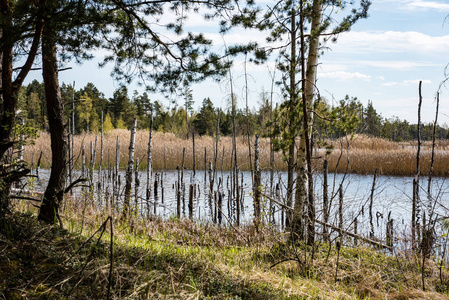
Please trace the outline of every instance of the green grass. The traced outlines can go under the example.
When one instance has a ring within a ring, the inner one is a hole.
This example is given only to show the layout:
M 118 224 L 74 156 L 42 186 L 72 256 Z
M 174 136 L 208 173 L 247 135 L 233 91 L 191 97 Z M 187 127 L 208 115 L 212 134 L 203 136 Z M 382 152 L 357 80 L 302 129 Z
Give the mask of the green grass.
M 422 291 L 419 266 L 413 258 L 398 257 L 365 247 L 341 249 L 338 274 L 335 279 L 336 255 L 335 246 L 329 250 L 329 245 L 321 244 L 315 248 L 312 261 L 312 249 L 301 244 L 293 246 L 285 242 L 285 236 L 267 228 L 261 228 L 258 233 L 252 227 L 237 229 L 218 227 L 208 224 L 198 224 L 185 220 L 163 221 L 156 218 L 150 220 L 134 220 L 130 226 L 113 219 L 114 249 L 111 289 L 111 299 L 374 299 L 447 299 L 449 294 L 436 292 L 449 283 L 449 273 L 443 269 L 443 287 L 439 283 L 435 263 L 429 260 L 426 276 L 426 291 Z M 70 203 L 62 215 L 65 229 L 48 226 L 38 222 L 33 214 L 16 212 L 9 216 L 0 236 L 0 299 L 105 299 L 109 285 L 110 255 L 110 233 L 109 224 L 99 242 L 100 233 L 94 234 L 108 217 L 92 208 L 86 209 L 86 215 L 82 216 L 74 209 L 77 203 Z M 293 260 L 288 258 L 299 258 L 300 262 Z

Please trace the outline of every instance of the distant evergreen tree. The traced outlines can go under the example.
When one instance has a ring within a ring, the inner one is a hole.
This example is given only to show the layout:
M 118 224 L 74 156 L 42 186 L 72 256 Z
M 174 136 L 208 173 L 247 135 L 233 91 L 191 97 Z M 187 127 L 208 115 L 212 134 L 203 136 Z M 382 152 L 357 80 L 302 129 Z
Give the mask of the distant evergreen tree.
M 203 135 L 208 135 L 212 136 L 216 130 L 217 122 L 217 117 L 214 106 L 210 98 L 205 98 L 202 103 L 202 106 L 199 113 L 195 117 L 194 122 L 193 120 L 193 125 L 198 134 Z
M 123 124 L 118 124 L 118 120 L 121 118 L 124 123 L 124 128 L 130 127 L 133 119 L 136 115 L 136 110 L 133 104 L 130 100 L 128 96 L 128 92 L 127 87 L 123 86 L 113 92 L 113 97 L 109 99 L 109 104 L 108 106 L 109 110 L 112 114 L 113 120 L 112 120 L 116 128 L 123 127 Z

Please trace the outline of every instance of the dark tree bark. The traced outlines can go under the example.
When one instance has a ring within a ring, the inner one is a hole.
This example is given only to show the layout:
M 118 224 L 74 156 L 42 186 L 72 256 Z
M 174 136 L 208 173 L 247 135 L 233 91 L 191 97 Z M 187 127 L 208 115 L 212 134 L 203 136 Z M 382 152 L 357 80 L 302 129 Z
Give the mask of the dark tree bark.
M 5 155 L 15 142 L 11 138 L 15 122 L 18 97 L 19 92 L 24 80 L 31 68 L 37 52 L 41 35 L 43 23 L 40 15 L 36 16 L 36 22 L 34 25 L 34 35 L 31 41 L 31 45 L 29 49 L 28 56 L 17 77 L 13 81 L 13 49 L 15 42 L 13 37 L 21 34 L 13 27 L 14 9 L 10 1 L 4 0 L 0 0 L 0 18 L 1 22 L 0 33 L 0 133 L 0 176 L 2 184 L 0 190 L 0 219 L 9 208 L 9 196 L 11 184 L 22 177 L 29 172 L 24 164 L 16 165 L 10 163 Z
M 61 97 L 59 86 L 56 51 L 56 31 L 51 27 L 51 23 L 46 23 L 42 35 L 42 60 L 43 76 L 45 88 L 45 93 L 47 105 L 47 111 L 51 140 L 52 164 L 50 177 L 43 199 L 38 218 L 53 225 L 59 217 L 59 207 L 63 199 L 65 180 L 66 182 L 68 137 L 64 122 L 64 109 Z M 49 6 L 58 2 L 56 1 L 48 1 Z

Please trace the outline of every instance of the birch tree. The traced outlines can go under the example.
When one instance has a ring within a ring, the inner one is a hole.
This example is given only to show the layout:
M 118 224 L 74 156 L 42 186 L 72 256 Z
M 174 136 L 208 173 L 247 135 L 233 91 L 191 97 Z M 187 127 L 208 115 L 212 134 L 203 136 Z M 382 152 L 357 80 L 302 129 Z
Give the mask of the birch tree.
M 269 45 L 259 49 L 255 56 L 266 59 L 260 52 L 268 54 L 275 52 L 279 55 L 278 69 L 283 73 L 281 83 L 283 87 L 285 101 L 278 112 L 283 115 L 284 124 L 278 124 L 278 131 L 274 133 L 281 134 L 276 142 L 279 149 L 284 151 L 288 169 L 287 198 L 287 205 L 292 207 L 294 184 L 294 172 L 296 166 L 296 186 L 293 216 L 287 216 L 287 226 L 291 229 L 293 238 L 304 238 L 306 233 L 308 242 L 313 244 L 314 238 L 315 205 L 313 196 L 312 159 L 311 154 L 313 123 L 313 106 L 318 93 L 316 85 L 318 58 L 322 47 L 329 40 L 335 42 L 339 34 L 350 30 L 352 25 L 360 19 L 368 17 L 367 12 L 371 2 L 367 0 L 360 0 L 358 8 L 354 8 L 352 1 L 322 0 L 288 0 L 278 2 L 269 8 L 263 17 L 262 21 L 255 22 L 257 28 L 269 31 L 267 41 Z M 338 21 L 334 20 L 334 13 L 337 9 L 343 11 L 352 6 L 350 12 Z M 299 138 L 299 145 L 296 150 L 296 142 Z M 305 224 L 308 224 L 306 232 Z

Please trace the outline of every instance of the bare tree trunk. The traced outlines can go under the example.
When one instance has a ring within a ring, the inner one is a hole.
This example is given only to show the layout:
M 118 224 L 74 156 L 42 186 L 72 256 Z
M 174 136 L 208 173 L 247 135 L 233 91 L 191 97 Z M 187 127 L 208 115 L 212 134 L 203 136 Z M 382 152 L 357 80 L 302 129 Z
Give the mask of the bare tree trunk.
M 329 160 L 325 159 L 323 165 L 323 221 L 324 223 L 328 223 L 329 216 L 329 212 L 330 208 L 329 209 L 328 192 L 328 161 Z M 325 242 L 329 243 L 329 237 L 328 230 L 326 226 L 323 226 L 323 237 Z
M 435 153 L 435 149 L 436 129 L 438 120 L 439 106 L 439 92 L 437 92 L 436 99 L 436 113 L 434 122 L 433 126 L 432 143 L 432 149 L 430 167 L 429 174 L 427 191 L 428 199 L 428 205 L 429 223 L 431 222 L 433 213 L 431 195 L 431 184 L 433 172 L 433 168 Z
M 148 158 L 147 165 L 147 175 L 146 190 L 146 194 L 147 214 L 149 217 L 150 213 L 150 206 L 151 190 L 151 186 L 153 174 L 152 159 L 152 145 L 153 123 L 153 110 L 151 107 L 150 118 L 149 139 L 148 145 L 147 160 Z M 155 198 L 154 201 L 156 200 Z
M 192 157 L 193 163 L 192 167 L 193 171 L 193 178 L 195 177 L 196 173 L 196 165 L 195 148 L 195 133 L 193 127 L 192 128 Z
M 296 24 L 296 10 L 292 7 L 291 18 L 290 40 L 291 44 L 290 55 L 290 72 L 289 76 L 290 81 L 289 92 L 290 103 L 289 105 L 290 115 L 289 119 L 290 141 L 290 145 L 288 150 L 287 173 L 287 191 L 286 195 L 287 203 L 286 203 L 288 207 L 292 207 L 293 203 L 294 168 L 295 166 L 295 141 L 296 137 L 295 128 L 295 120 L 297 101 L 296 78 L 296 41 L 297 37 L 296 32 L 297 31 Z M 293 220 L 295 215 L 302 215 L 302 205 L 295 205 L 295 211 L 288 210 L 286 213 L 286 227 L 292 229 L 297 235 L 301 230 L 292 227 L 297 226 L 301 226 L 300 220 L 296 220 L 300 223 L 295 223 Z
M 125 196 L 123 206 L 123 213 L 122 217 L 125 221 L 127 219 L 129 212 L 130 201 L 131 193 L 132 178 L 133 174 L 134 156 L 135 142 L 135 137 L 137 126 L 137 119 L 134 119 L 133 124 L 131 131 L 130 143 L 129 147 L 129 151 L 128 166 L 126 174 Z
M 102 195 L 103 185 L 103 176 L 102 172 L 103 158 L 104 150 L 103 139 L 104 141 L 103 126 L 104 121 L 103 114 L 103 110 L 101 113 L 100 138 L 100 161 L 98 175 L 98 191 L 100 195 Z
M 372 185 L 370 197 L 369 212 L 370 231 L 370 238 L 374 238 L 374 231 L 373 218 L 372 209 L 373 205 L 373 201 L 375 189 L 377 174 L 377 169 L 375 169 L 375 171 Z
M 255 139 L 255 143 L 254 147 L 255 151 L 254 160 L 254 180 L 253 184 L 254 202 L 254 224 L 257 231 L 261 220 L 261 206 L 260 204 L 261 192 L 259 189 L 259 187 L 261 183 L 261 175 L 259 165 L 259 135 L 256 135 Z
M 63 199 L 64 187 L 65 181 L 67 174 L 67 151 L 68 147 L 67 134 L 64 122 L 64 108 L 59 87 L 57 61 L 56 54 L 56 32 L 51 28 L 51 24 L 46 23 L 42 35 L 42 61 L 43 75 L 47 108 L 47 113 L 50 131 L 52 158 L 52 164 L 50 178 L 41 205 L 38 219 L 45 221 L 47 223 L 54 224 L 59 217 L 59 207 Z M 56 6 L 56 1 L 49 1 L 50 6 Z
M 418 143 L 417 147 L 416 166 L 416 174 L 415 176 L 416 188 L 413 199 L 412 208 L 412 246 L 414 250 L 416 250 L 417 244 L 416 234 L 419 227 L 420 212 L 419 197 L 419 188 L 420 166 L 420 161 L 421 139 L 421 117 L 422 95 L 421 90 L 422 84 L 422 80 L 419 83 L 419 92 L 418 115 Z
M 252 184 L 254 185 L 254 177 L 252 165 L 252 161 L 251 144 L 250 139 L 251 141 L 250 133 L 249 116 L 248 95 L 248 82 L 247 77 L 248 79 L 247 68 L 247 58 L 245 54 L 244 70 L 245 82 L 245 91 L 246 111 L 246 115 L 247 135 L 248 149 L 249 159 L 249 163 L 251 175 Z

